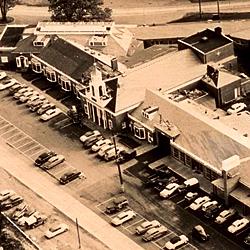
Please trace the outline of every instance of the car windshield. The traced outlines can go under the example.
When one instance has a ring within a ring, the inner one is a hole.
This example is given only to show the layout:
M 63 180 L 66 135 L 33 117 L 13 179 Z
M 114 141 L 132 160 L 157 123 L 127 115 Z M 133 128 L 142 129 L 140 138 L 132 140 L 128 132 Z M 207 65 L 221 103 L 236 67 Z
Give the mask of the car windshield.
M 55 113 L 55 110 L 53 109 L 49 110 L 47 112 L 48 115 L 54 114 L 52 113 Z
M 49 231 L 54 232 L 60 229 L 61 228 L 60 225 L 58 226 L 59 225 L 52 227 L 49 229 Z
M 120 219 L 122 219 L 128 216 L 127 214 L 119 214 L 117 217 Z
M 87 137 L 92 135 L 93 133 L 93 131 L 89 131 L 85 133 L 85 137 L 86 135 Z
M 172 190 L 175 186 L 173 185 L 169 185 L 165 188 L 168 190 Z
M 224 218 L 228 216 L 230 214 L 229 211 L 224 211 L 219 215 L 223 218 Z
M 177 236 L 173 238 L 169 241 L 173 244 L 174 244 L 178 242 L 179 240 L 180 242 L 180 238 Z

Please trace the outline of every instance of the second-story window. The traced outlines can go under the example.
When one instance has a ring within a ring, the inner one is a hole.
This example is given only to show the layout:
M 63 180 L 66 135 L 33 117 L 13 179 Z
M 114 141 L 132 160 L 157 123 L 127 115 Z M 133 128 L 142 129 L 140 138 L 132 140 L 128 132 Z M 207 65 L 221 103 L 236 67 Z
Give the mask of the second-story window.
M 90 86 L 92 87 L 92 95 L 95 96 L 95 91 L 94 86 Z

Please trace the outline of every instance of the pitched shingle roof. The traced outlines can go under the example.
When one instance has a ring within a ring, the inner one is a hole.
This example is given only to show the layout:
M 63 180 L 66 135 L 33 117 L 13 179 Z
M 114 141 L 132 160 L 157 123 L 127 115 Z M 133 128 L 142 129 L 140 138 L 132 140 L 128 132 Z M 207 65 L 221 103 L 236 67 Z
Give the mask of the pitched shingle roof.
M 0 42 L 0 47 L 15 47 L 17 43 L 22 37 L 23 32 L 25 28 L 25 26 L 20 26 L 22 27 L 16 26 L 7 26 L 7 27 L 2 35 Z

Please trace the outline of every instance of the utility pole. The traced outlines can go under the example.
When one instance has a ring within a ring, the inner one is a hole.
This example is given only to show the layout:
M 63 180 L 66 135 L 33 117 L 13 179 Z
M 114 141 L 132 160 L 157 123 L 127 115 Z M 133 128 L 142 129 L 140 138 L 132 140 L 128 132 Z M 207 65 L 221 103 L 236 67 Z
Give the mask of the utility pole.
M 217 0 L 217 12 L 219 20 L 220 20 L 220 11 L 219 0 Z
M 77 248 L 81 249 L 81 243 L 79 230 L 79 226 L 77 218 L 76 219 L 76 227 L 77 231 L 78 241 L 79 247 Z
M 124 193 L 124 185 L 123 181 L 121 168 L 119 162 L 117 160 L 117 156 L 118 156 L 117 152 L 117 148 L 116 144 L 115 135 L 113 135 L 112 140 L 113 138 L 113 143 L 115 148 L 115 152 L 116 164 L 118 169 L 119 177 L 121 188 L 121 192 Z
M 202 15 L 201 4 L 201 0 L 199 0 L 199 13 L 200 19 L 202 19 Z

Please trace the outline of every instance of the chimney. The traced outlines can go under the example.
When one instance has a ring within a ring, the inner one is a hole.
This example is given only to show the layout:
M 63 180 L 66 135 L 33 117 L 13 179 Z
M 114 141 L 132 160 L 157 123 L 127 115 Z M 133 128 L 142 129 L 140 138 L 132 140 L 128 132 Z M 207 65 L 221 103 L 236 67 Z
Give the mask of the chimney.
M 221 35 L 222 33 L 222 28 L 220 27 L 216 27 L 214 30 L 217 35 Z
M 111 67 L 113 71 L 119 70 L 118 69 L 118 62 L 116 57 L 112 59 L 111 60 Z

